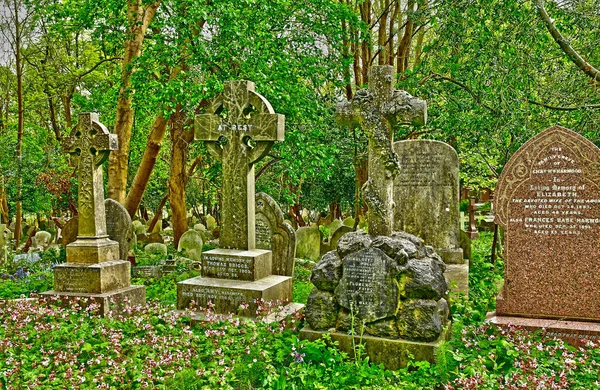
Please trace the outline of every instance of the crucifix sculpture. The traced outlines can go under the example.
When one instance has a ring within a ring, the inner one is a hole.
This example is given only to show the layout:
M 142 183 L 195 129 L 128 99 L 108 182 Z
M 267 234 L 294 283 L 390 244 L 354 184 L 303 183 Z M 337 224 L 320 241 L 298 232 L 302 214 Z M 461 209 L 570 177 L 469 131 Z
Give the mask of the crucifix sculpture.
M 415 98 L 403 90 L 394 90 L 394 67 L 386 66 L 372 66 L 369 78 L 370 82 L 369 88 L 357 91 L 352 101 L 339 103 L 337 107 L 337 118 L 340 123 L 352 127 L 361 127 L 366 133 L 368 137 L 368 179 L 363 189 L 363 196 L 368 207 L 368 221 L 369 235 L 388 235 L 392 234 L 393 218 L 393 179 L 399 168 L 398 157 L 392 148 L 393 130 L 400 125 L 425 125 L 427 117 L 426 101 Z
M 275 113 L 269 102 L 262 96 L 254 91 L 254 83 L 243 80 L 226 82 L 222 93 L 212 101 L 205 114 L 196 116 L 195 140 L 204 141 L 211 154 L 222 162 L 222 195 L 220 244 L 222 248 L 237 249 L 255 249 L 255 191 L 254 164 L 263 158 L 269 151 L 275 141 L 284 141 L 284 116 Z

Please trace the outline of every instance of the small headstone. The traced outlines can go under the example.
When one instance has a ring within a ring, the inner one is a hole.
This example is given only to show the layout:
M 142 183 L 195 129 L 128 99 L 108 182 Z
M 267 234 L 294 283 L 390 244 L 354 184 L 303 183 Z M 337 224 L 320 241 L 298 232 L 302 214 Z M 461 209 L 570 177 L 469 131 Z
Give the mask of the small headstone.
M 600 150 L 589 140 L 566 128 L 555 126 L 540 133 L 528 141 L 515 153 L 504 167 L 496 188 L 494 209 L 496 222 L 505 229 L 505 283 L 497 299 L 496 322 L 501 323 L 526 318 L 530 327 L 544 327 L 551 333 L 561 333 L 565 340 L 576 344 L 582 339 L 597 339 L 600 335 L 600 284 L 598 280 L 598 269 L 600 265 Z
M 191 260 L 197 261 L 201 261 L 202 257 L 202 252 L 203 240 L 201 235 L 198 231 L 194 230 L 188 230 L 181 236 L 178 245 L 177 251 L 183 253 L 185 257 Z
M 405 231 L 420 237 L 428 244 L 435 248 L 446 263 L 464 263 L 461 249 L 458 244 L 460 224 L 459 199 L 459 164 L 457 152 L 449 145 L 440 141 L 428 140 L 409 140 L 394 143 L 394 150 L 399 157 L 400 169 L 394 180 L 394 199 L 395 203 L 394 220 L 394 230 Z
M 74 216 L 65 224 L 62 230 L 62 245 L 66 247 L 69 244 L 73 242 L 77 239 L 78 225 L 78 216 Z
M 136 220 L 132 222 L 133 228 L 136 235 L 145 234 L 146 232 L 146 227 L 141 221 L 137 220 Z
M 256 240 L 256 248 L 272 250 L 272 275 L 293 276 L 294 265 L 296 254 L 296 234 L 291 225 L 284 221 L 283 213 L 275 200 L 266 193 L 261 192 L 256 195 L 256 214 L 255 218 Z
M 213 216 L 209 215 L 207 215 L 206 218 L 206 227 L 208 231 L 213 231 L 217 226 L 216 220 Z
M 346 226 L 350 227 L 354 227 L 355 219 L 351 217 L 349 217 L 343 220 L 343 225 Z
M 296 257 L 313 260 L 318 260 L 320 257 L 321 235 L 318 226 L 314 225 L 309 227 L 301 227 L 296 232 Z
M 342 221 L 338 219 L 334 219 L 331 223 L 326 226 L 328 231 L 329 237 L 327 238 L 331 238 L 337 229 L 344 225 Z
M 202 224 L 200 223 L 198 223 L 194 225 L 194 230 L 201 232 L 206 232 L 207 228 Z
M 124 260 L 128 259 L 129 245 L 129 241 L 133 236 L 133 226 L 129 214 L 123 205 L 112 199 L 109 198 L 105 200 L 105 207 L 107 226 L 107 233 L 110 239 L 119 243 L 119 259 Z
M 33 246 L 38 248 L 44 250 L 50 245 L 52 240 L 52 236 L 49 232 L 41 230 L 36 232 L 34 238 L 33 242 Z
M 162 255 L 167 256 L 167 251 L 168 253 L 167 247 L 165 244 L 161 243 L 149 243 L 144 247 L 144 251 L 151 254 L 158 255 Z
M 162 277 L 162 271 L 160 266 L 133 266 L 132 269 L 133 277 L 146 279 L 150 278 L 159 279 Z

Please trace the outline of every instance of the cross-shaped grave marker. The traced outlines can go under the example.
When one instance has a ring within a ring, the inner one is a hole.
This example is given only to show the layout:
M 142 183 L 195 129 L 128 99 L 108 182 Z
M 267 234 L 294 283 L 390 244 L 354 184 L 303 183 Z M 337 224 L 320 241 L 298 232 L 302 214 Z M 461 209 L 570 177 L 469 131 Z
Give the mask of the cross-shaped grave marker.
M 64 140 L 64 149 L 74 157 L 78 168 L 78 210 L 79 214 L 78 233 L 78 240 L 67 247 L 68 256 L 68 262 L 79 262 L 92 263 L 118 259 L 118 248 L 115 258 L 114 253 L 115 242 L 108 240 L 105 211 L 104 198 L 102 163 L 108 158 L 110 151 L 118 149 L 118 142 L 116 134 L 110 134 L 106 127 L 99 122 L 98 115 L 94 113 L 81 113 L 78 124 L 69 137 Z M 81 247 L 100 248 L 86 251 L 82 251 Z M 75 246 L 80 248 L 74 250 Z
M 269 151 L 275 141 L 284 141 L 284 116 L 275 113 L 269 102 L 262 96 L 254 91 L 254 83 L 249 81 L 227 81 L 222 93 L 213 100 L 206 114 L 196 116 L 195 140 L 204 141 L 211 153 L 222 162 L 223 180 L 222 188 L 221 229 L 220 244 L 222 248 L 239 249 L 255 249 L 255 191 L 254 164 L 263 158 Z
M 393 178 L 399 168 L 398 157 L 392 148 L 393 132 L 396 126 L 405 124 L 424 125 L 427 118 L 426 101 L 415 98 L 403 90 L 394 90 L 394 67 L 387 66 L 372 66 L 370 73 L 370 88 L 357 91 L 352 101 L 339 103 L 337 107 L 337 117 L 339 122 L 350 127 L 361 127 L 366 133 L 369 139 L 368 154 L 368 178 L 363 190 L 363 195 L 368 207 L 368 214 L 369 234 L 376 236 L 381 235 L 388 235 L 392 234 L 393 218 Z
M 59 296 L 63 303 L 72 298 L 88 298 L 99 304 L 101 314 L 106 315 L 111 310 L 120 310 L 131 305 L 143 305 L 145 301 L 145 287 L 131 285 L 129 262 L 119 258 L 119 243 L 109 239 L 107 233 L 104 196 L 102 163 L 107 159 L 111 151 L 118 148 L 117 136 L 109 133 L 106 127 L 99 122 L 97 113 L 81 113 L 79 117 L 78 125 L 64 141 L 64 150 L 73 156 L 78 168 L 78 233 L 77 240 L 67 245 L 67 262 L 54 266 L 54 289 L 41 294 L 45 296 Z

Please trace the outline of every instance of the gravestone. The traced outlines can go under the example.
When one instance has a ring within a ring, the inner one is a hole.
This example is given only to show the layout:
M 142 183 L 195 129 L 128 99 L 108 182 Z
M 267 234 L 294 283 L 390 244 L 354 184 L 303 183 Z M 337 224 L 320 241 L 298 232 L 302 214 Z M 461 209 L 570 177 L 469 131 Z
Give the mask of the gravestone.
M 284 216 L 282 210 L 274 199 L 266 193 L 261 192 L 256 194 L 256 215 L 255 219 L 256 239 L 256 248 L 261 249 L 272 250 L 272 275 L 293 276 L 294 265 L 296 252 L 296 233 L 290 224 L 284 221 Z
M 460 225 L 459 196 L 459 164 L 457 152 L 448 144 L 433 140 L 408 140 L 394 143 L 394 150 L 399 158 L 400 170 L 394 181 L 394 200 L 395 204 L 394 219 L 394 230 L 408 232 L 421 238 L 428 244 L 433 246 L 445 262 L 451 264 L 464 264 L 462 249 L 458 246 Z
M 446 300 L 448 287 L 444 275 L 445 264 L 430 246 L 425 246 L 422 240 L 405 232 L 394 233 L 390 236 L 372 237 L 361 231 L 347 233 L 340 239 L 337 250 L 328 252 L 313 269 L 311 280 L 315 287 L 311 292 L 305 308 L 305 316 L 309 325 L 301 330 L 300 339 L 316 340 L 328 332 L 332 340 L 337 341 L 341 349 L 353 354 L 355 343 L 362 340 L 365 344 L 365 352 L 375 364 L 383 363 L 388 369 L 397 369 L 406 365 L 413 355 L 415 359 L 433 361 L 436 349 L 448 336 L 448 305 Z
M 133 237 L 133 227 L 131 219 L 125 207 L 115 200 L 109 198 L 105 200 L 106 223 L 107 225 L 107 233 L 110 239 L 119 243 L 119 259 L 124 260 L 128 259 L 129 246 L 129 242 Z
M 363 197 L 368 207 L 368 227 L 370 235 L 381 236 L 387 236 L 392 233 L 393 225 L 393 179 L 399 170 L 398 157 L 392 147 L 393 133 L 399 125 L 411 124 L 416 125 L 425 125 L 427 117 L 426 102 L 413 97 L 404 91 L 394 89 L 395 76 L 393 66 L 371 66 L 369 78 L 369 88 L 357 91 L 352 101 L 339 103 L 336 109 L 337 119 L 342 123 L 351 127 L 361 127 L 367 135 L 369 140 L 368 155 L 368 179 L 363 188 Z
M 100 123 L 96 114 L 85 113 L 79 115 L 79 122 L 69 138 L 65 139 L 64 149 L 76 160 L 78 171 L 78 208 L 79 216 L 77 240 L 67 245 L 67 262 L 54 267 L 54 290 L 41 294 L 49 297 L 58 296 L 65 303 L 71 298 L 85 297 L 100 304 L 100 311 L 104 316 L 111 310 L 119 310 L 131 305 L 145 305 L 145 286 L 132 286 L 130 282 L 130 262 L 119 259 L 119 244 L 109 239 L 107 234 L 103 185 L 102 163 L 108 159 L 110 151 L 117 149 L 117 136 L 109 133 L 105 126 Z
M 52 234 L 46 231 L 41 230 L 36 232 L 33 241 L 33 247 L 43 250 L 46 250 L 51 243 L 52 239 Z
M 168 249 L 166 245 L 162 243 L 150 243 L 144 246 L 144 251 L 153 255 L 161 255 L 166 257 L 168 252 Z
M 529 328 L 545 328 L 548 334 L 557 336 L 577 345 L 583 339 L 599 340 L 600 334 L 600 285 L 598 277 L 600 258 L 600 149 L 580 135 L 566 128 L 555 126 L 540 133 L 525 143 L 511 158 L 504 168 L 496 188 L 494 209 L 496 222 L 505 229 L 504 259 L 505 263 L 505 283 L 497 299 L 496 316 L 490 315 L 492 322 L 502 325 L 511 323 Z
M 148 279 L 152 278 L 155 279 L 160 279 L 162 276 L 162 270 L 160 266 L 132 266 L 132 276 L 137 278 Z
M 479 236 L 475 220 L 475 212 L 477 209 L 474 198 L 470 198 L 469 201 L 468 211 L 469 215 L 469 224 L 468 228 L 466 232 L 471 240 L 478 238 Z
M 0 224 L 0 264 L 4 262 L 6 258 L 8 251 L 8 247 L 10 244 L 11 232 L 5 224 Z
M 301 227 L 296 231 L 296 256 L 303 259 L 316 260 L 320 259 L 321 249 L 321 234 L 317 225 Z
M 69 244 L 76 241 L 78 232 L 78 216 L 73 216 L 75 217 L 70 218 L 64 226 L 62 230 L 62 245 L 66 247 Z
M 328 237 L 326 237 L 328 240 L 331 239 L 331 238 L 337 229 L 338 230 L 342 225 L 343 227 L 343 223 L 342 221 L 338 219 L 334 219 L 331 223 L 327 225 Z
M 195 261 L 201 261 L 202 257 L 202 252 L 203 240 L 201 235 L 202 234 L 195 230 L 188 230 L 181 236 L 177 248 L 178 252 L 184 252 L 184 256 L 189 259 Z
M 336 229 L 332 236 L 330 238 L 328 242 L 321 242 L 320 247 L 321 256 L 330 251 L 337 249 L 338 242 L 342 236 L 350 232 L 354 231 L 352 227 L 343 225 Z
M 178 309 L 186 309 L 193 300 L 201 307 L 206 307 L 211 302 L 215 313 L 235 313 L 245 316 L 256 316 L 260 300 L 269 301 L 292 301 L 292 277 L 271 274 L 272 264 L 272 254 L 271 250 L 257 249 L 255 231 L 255 198 L 254 165 L 268 153 L 274 142 L 284 140 L 284 116 L 275 113 L 269 102 L 262 96 L 254 91 L 254 82 L 242 81 L 226 81 L 222 93 L 212 100 L 205 113 L 196 117 L 195 140 L 204 142 L 210 153 L 222 163 L 222 197 L 220 227 L 220 248 L 203 253 L 201 276 L 178 283 Z M 207 227 L 211 230 L 210 221 L 207 217 Z
M 140 220 L 136 220 L 131 222 L 134 230 L 134 232 L 136 235 L 145 234 L 146 232 L 146 227 Z

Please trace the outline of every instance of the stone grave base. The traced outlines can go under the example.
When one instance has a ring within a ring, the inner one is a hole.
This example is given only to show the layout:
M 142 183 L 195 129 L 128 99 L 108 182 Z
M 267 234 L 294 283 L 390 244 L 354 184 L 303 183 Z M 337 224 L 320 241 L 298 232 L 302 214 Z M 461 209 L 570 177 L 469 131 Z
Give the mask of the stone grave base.
M 280 322 L 294 315 L 303 311 L 305 305 L 300 303 L 293 302 L 284 306 L 282 310 L 277 310 L 262 318 L 261 317 L 261 321 L 268 324 L 274 322 Z M 192 326 L 205 321 L 205 314 L 201 312 L 194 312 L 190 319 L 191 325 Z M 255 316 L 253 317 L 242 317 L 246 319 L 251 319 L 255 320 Z M 178 312 L 182 312 L 179 309 Z
M 345 333 L 312 330 L 308 324 L 300 332 L 300 339 L 303 340 L 315 341 L 321 338 L 326 334 L 330 335 L 332 341 L 337 341 L 339 349 L 354 357 L 354 344 L 358 345 L 361 341 L 365 346 L 364 351 L 369 358 L 370 362 L 377 364 L 383 363 L 386 369 L 395 370 L 405 367 L 410 360 L 417 361 L 427 361 L 434 364 L 436 349 L 445 341 L 449 339 L 451 333 L 449 329 L 444 329 L 437 340 L 430 342 L 418 342 L 399 339 L 390 339 L 365 335 L 361 336 L 352 336 Z
M 187 309 L 193 300 L 200 307 L 206 308 L 210 300 L 213 312 L 223 314 L 231 313 L 247 317 L 255 317 L 259 304 L 260 299 L 266 302 L 292 302 L 292 278 L 287 276 L 271 275 L 259 280 L 251 281 L 196 277 L 177 283 L 177 309 Z M 248 308 L 240 309 L 242 303 L 248 304 Z
M 444 274 L 449 283 L 451 293 L 463 293 L 468 297 L 468 291 L 469 285 L 468 281 L 469 271 L 469 264 L 446 264 L 446 270 Z
M 584 340 L 600 342 L 600 323 L 583 321 L 531 318 L 497 315 L 495 311 L 487 314 L 486 321 L 501 327 L 518 326 L 530 331 L 545 329 L 547 337 L 555 337 L 563 340 L 567 343 L 576 347 L 585 345 Z
M 463 255 L 463 248 L 446 249 L 448 248 L 437 248 L 436 252 L 442 259 L 446 264 L 463 264 L 466 262 Z
M 54 287 L 56 291 L 67 292 L 100 294 L 127 287 L 131 285 L 130 274 L 130 262 L 122 260 L 113 260 L 95 264 L 85 263 L 76 263 L 70 262 L 59 264 L 54 267 Z
M 66 292 L 61 292 L 52 290 L 41 293 L 40 297 L 49 299 L 48 303 L 53 304 L 52 297 L 61 300 L 60 306 L 69 306 L 69 300 L 79 298 L 89 298 L 100 305 L 100 315 L 105 316 L 112 310 L 118 312 L 122 312 L 129 307 L 141 305 L 145 305 L 146 301 L 146 291 L 145 286 L 137 285 L 134 285 L 123 288 L 102 294 Z

